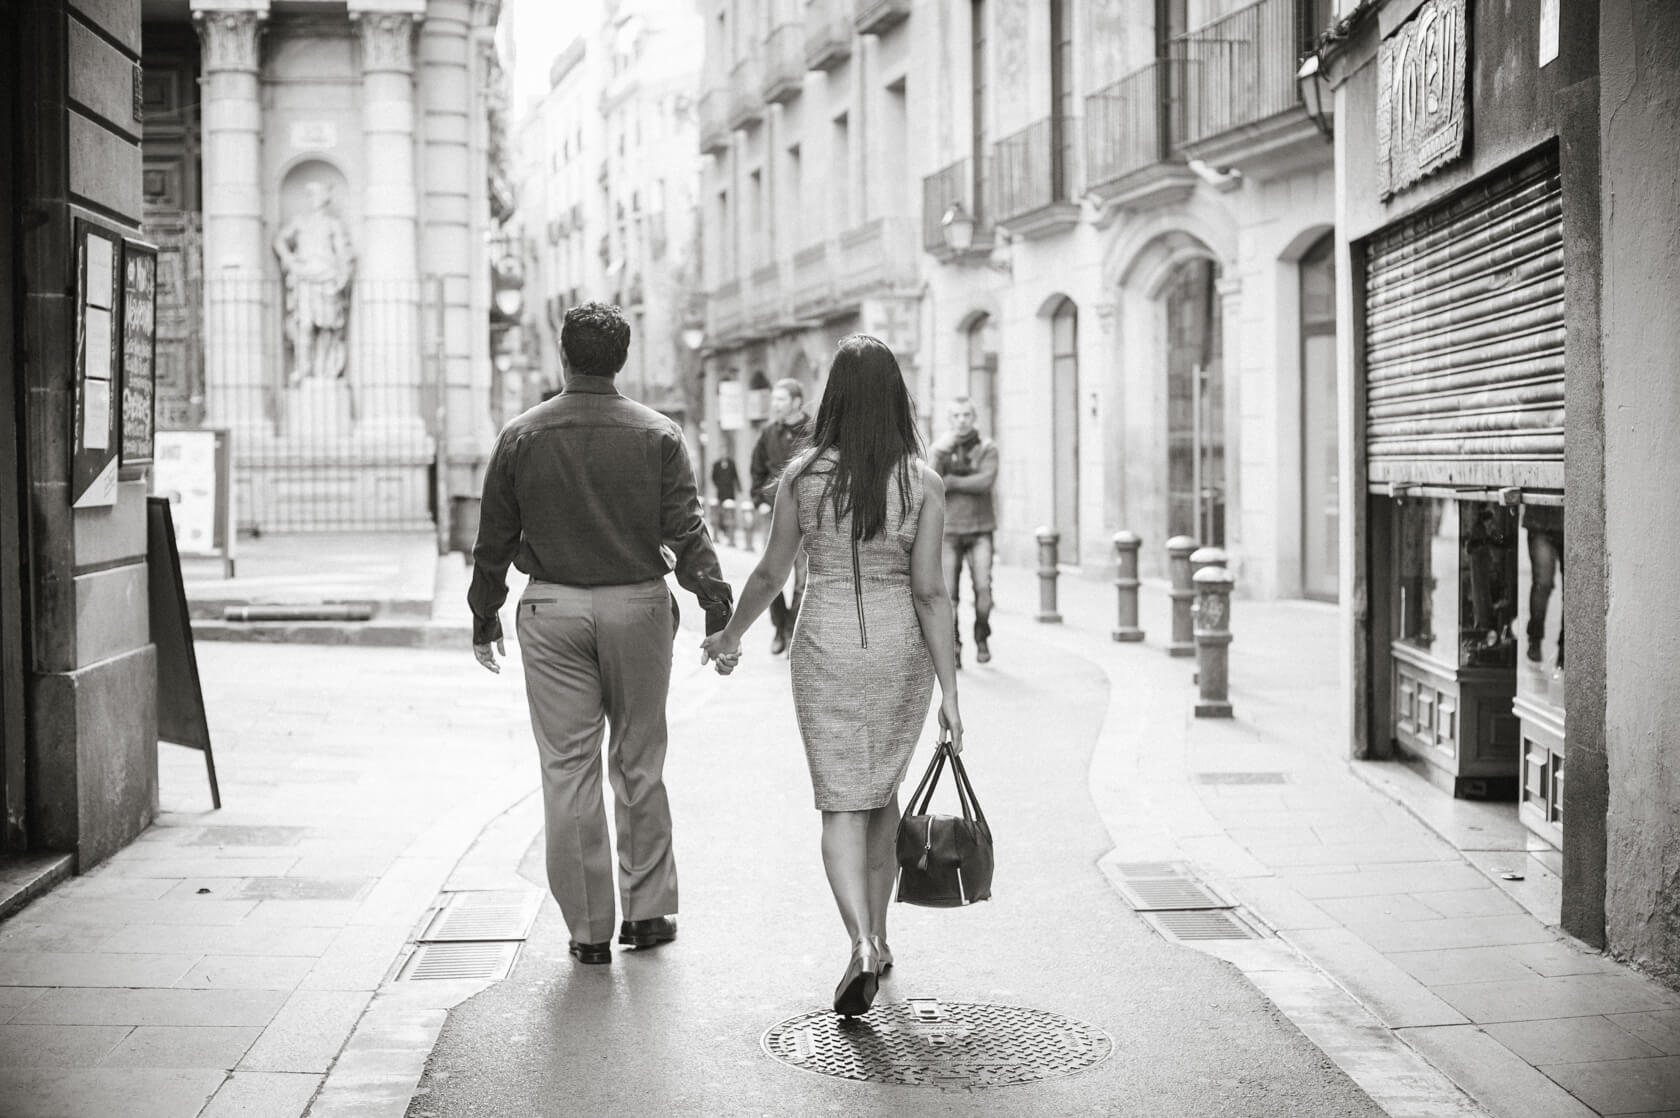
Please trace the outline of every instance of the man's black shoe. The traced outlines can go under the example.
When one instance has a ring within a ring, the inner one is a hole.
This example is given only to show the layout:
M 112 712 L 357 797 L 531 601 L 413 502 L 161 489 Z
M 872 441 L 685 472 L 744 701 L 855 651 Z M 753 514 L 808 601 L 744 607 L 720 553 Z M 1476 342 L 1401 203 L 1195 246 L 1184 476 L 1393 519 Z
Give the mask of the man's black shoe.
M 648 919 L 624 921 L 621 925 L 618 943 L 641 948 L 653 947 L 673 941 L 677 936 L 677 927 L 674 918 L 666 916 Z
M 611 962 L 611 941 L 604 941 L 596 943 L 587 943 L 571 940 L 569 944 L 569 953 L 585 964 L 607 964 Z
M 990 662 L 991 656 L 988 642 L 984 640 L 976 640 L 976 658 L 978 662 L 984 664 Z
M 780 654 L 786 650 L 788 642 L 786 637 L 782 632 L 778 631 L 774 635 L 770 647 L 770 653 L 772 656 Z

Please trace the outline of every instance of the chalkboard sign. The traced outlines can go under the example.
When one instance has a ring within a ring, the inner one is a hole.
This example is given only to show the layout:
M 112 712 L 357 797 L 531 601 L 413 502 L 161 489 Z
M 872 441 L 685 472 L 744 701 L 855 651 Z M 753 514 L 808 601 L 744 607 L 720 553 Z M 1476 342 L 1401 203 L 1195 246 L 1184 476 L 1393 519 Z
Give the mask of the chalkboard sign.
M 149 606 L 152 639 L 157 651 L 157 703 L 159 739 L 204 752 L 213 807 L 219 809 L 221 804 L 179 555 L 171 515 L 171 504 L 167 498 L 153 497 L 147 499 Z
M 157 251 L 149 246 L 129 241 L 124 245 L 123 266 L 124 272 L 122 321 L 121 464 L 127 466 L 150 463 L 154 458 L 156 372 L 155 363 L 157 272 Z
M 115 233 L 81 218 L 76 223 L 77 288 L 73 371 L 75 394 L 70 447 L 73 507 L 108 507 L 116 503 L 118 458 L 121 438 L 120 338 L 122 238 Z

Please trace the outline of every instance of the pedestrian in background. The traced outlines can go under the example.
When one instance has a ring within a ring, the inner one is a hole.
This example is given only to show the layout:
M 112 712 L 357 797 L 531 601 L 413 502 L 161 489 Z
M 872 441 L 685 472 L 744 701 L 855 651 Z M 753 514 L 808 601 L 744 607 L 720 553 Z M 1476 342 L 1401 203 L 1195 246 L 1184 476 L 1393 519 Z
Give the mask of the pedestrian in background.
M 953 624 L 958 625 L 957 616 L 962 568 L 966 560 L 975 594 L 973 634 L 977 661 L 985 664 L 991 659 L 989 618 L 993 607 L 992 585 L 993 537 L 996 528 L 994 494 L 998 468 L 997 444 L 977 431 L 975 406 L 966 396 L 954 399 L 949 412 L 951 431 L 935 443 L 931 462 L 945 484 L 946 514 L 944 530 L 943 567 L 953 605 Z M 961 667 L 961 631 L 955 637 L 957 664 Z
M 872 336 L 852 335 L 840 342 L 817 417 L 812 447 L 791 463 L 778 484 L 769 544 L 743 590 L 739 608 L 727 626 L 704 641 L 702 659 L 719 658 L 724 675 L 732 670 L 745 632 L 771 602 L 801 552 L 809 556 L 809 582 L 790 657 L 794 703 L 822 822 L 822 859 L 852 954 L 832 1002 L 836 1013 L 853 1017 L 868 1010 L 893 957 L 886 940 L 886 917 L 897 867 L 898 791 L 927 713 L 936 676 L 941 690 L 939 721 L 962 750 L 951 608 L 939 562 L 945 502 L 940 478 L 921 460 L 912 406 L 896 360 L 888 347 Z
M 751 463 L 752 493 L 756 514 L 769 520 L 782 473 L 797 450 L 804 446 L 811 433 L 811 422 L 804 410 L 803 387 L 796 379 L 786 378 L 775 383 L 771 397 L 771 419 L 761 432 L 754 449 Z M 778 655 L 786 649 L 796 623 L 807 576 L 805 556 L 796 556 L 793 571 L 794 582 L 791 601 L 780 587 L 770 608 L 775 631 L 772 638 L 771 655 Z
M 678 609 L 664 579 L 670 569 L 661 547 L 673 554 L 678 583 L 698 598 L 710 633 L 724 627 L 733 601 L 705 525 L 681 429 L 668 418 L 617 393 L 614 378 L 625 362 L 631 331 L 617 307 L 591 302 L 566 312 L 561 338 L 567 385 L 559 395 L 519 415 L 501 431 L 486 470 L 469 600 L 474 618 L 474 653 L 484 668 L 499 673 L 497 654 L 505 655 L 499 610 L 507 596 L 506 570 L 511 561 L 531 577 L 515 612 L 528 698 L 541 767 L 548 881 L 571 933 L 570 952 L 584 963 L 608 963 L 615 916 L 613 858 L 601 788 L 601 745 L 605 729 L 617 823 L 617 890 L 624 916 L 617 941 L 635 947 L 654 947 L 675 939 L 678 887 L 663 766 L 667 748 L 666 706 Z
M 737 542 L 738 509 L 735 502 L 742 486 L 736 465 L 731 457 L 726 454 L 713 463 L 710 473 L 716 505 L 715 531 L 718 538 L 726 539 L 733 543 Z

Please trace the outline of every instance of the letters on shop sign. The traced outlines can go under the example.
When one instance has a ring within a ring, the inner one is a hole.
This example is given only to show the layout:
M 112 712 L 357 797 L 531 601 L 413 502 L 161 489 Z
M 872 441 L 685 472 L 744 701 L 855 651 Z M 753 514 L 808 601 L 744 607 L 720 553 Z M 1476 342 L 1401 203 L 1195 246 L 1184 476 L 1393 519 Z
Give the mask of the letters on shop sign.
M 1377 121 L 1379 194 L 1384 200 L 1463 154 L 1466 129 L 1466 96 L 1467 29 L 1465 0 L 1427 0 L 1408 21 L 1380 44 L 1379 57 Z

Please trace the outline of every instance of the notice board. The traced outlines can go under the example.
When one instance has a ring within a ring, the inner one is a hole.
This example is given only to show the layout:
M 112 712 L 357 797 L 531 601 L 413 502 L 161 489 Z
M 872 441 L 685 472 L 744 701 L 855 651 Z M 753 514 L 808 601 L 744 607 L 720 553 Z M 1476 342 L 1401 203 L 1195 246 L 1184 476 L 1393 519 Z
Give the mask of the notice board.
M 160 740 L 204 752 L 213 805 L 218 810 L 221 805 L 211 743 L 171 512 L 171 503 L 167 497 L 151 497 L 147 499 L 148 567 L 148 590 L 152 638 L 157 650 L 157 709 Z
M 74 405 L 72 415 L 70 478 L 73 508 L 108 507 L 116 503 L 118 459 L 122 434 L 120 386 L 123 240 L 119 234 L 82 218 L 75 223 L 76 287 L 73 368 Z

